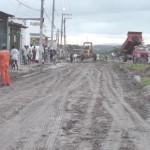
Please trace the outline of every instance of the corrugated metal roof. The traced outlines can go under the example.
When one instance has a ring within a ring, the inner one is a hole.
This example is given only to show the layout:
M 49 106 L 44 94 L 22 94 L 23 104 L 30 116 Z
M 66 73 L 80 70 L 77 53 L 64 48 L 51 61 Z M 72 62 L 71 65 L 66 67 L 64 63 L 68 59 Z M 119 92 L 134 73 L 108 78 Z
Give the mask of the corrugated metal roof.
M 10 22 L 9 21 L 9 26 L 12 26 L 18 28 L 28 28 L 28 27 L 18 23 Z
M 8 14 L 4 12 L 0 11 L 0 19 L 4 19 L 5 20 L 9 17 L 14 17 L 14 15 Z

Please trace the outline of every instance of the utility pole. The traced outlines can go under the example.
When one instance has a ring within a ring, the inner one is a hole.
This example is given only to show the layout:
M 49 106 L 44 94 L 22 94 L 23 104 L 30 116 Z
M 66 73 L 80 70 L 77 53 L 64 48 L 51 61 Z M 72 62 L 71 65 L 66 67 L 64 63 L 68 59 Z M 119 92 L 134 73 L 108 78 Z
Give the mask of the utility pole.
M 66 24 L 65 26 L 66 22 L 66 19 L 73 19 L 71 18 L 64 18 L 64 41 L 63 52 L 65 52 L 66 48 Z
M 65 24 L 66 22 L 66 18 L 64 18 L 64 41 L 63 52 L 65 52 L 66 40 L 66 28 Z
M 63 31 L 63 27 L 64 19 L 64 15 L 73 16 L 70 14 L 62 14 L 61 27 L 61 35 L 60 44 L 62 49 L 62 43 Z
M 62 47 L 62 42 L 63 30 L 63 14 L 62 14 L 61 27 L 61 39 L 60 44 Z
M 58 46 L 59 44 L 59 29 L 57 29 L 56 35 L 56 39 Z
M 52 13 L 52 18 L 51 31 L 51 46 L 53 50 L 53 39 L 54 25 L 54 18 L 55 4 L 55 0 L 53 0 Z
M 43 43 L 43 25 L 44 19 L 43 20 L 44 9 L 44 0 L 41 0 L 41 9 L 40 22 L 40 37 L 39 50 L 39 55 L 40 53 L 39 58 L 39 62 L 42 63 L 42 57 Z

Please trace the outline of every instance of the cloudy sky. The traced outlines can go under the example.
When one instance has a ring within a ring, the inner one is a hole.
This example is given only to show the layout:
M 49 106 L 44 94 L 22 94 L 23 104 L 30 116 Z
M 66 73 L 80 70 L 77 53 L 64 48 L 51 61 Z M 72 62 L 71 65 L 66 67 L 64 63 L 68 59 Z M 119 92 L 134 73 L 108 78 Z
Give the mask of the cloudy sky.
M 128 31 L 142 32 L 143 38 L 145 42 L 150 44 L 150 0 L 55 0 L 55 23 L 56 29 L 60 30 L 61 26 L 61 17 L 63 13 L 68 14 L 73 14 L 69 20 L 70 16 L 66 16 L 66 32 L 67 43 L 74 44 L 81 44 L 85 41 L 90 41 L 94 44 L 123 44 L 127 36 Z M 41 0 L 4 0 L 0 6 L 0 10 L 13 15 L 17 17 L 40 17 L 40 11 Z M 45 14 L 45 20 L 47 32 L 51 33 L 52 4 L 53 0 L 44 0 Z M 33 8 L 31 9 L 24 6 L 26 6 Z M 20 1 L 21 3 L 17 2 Z

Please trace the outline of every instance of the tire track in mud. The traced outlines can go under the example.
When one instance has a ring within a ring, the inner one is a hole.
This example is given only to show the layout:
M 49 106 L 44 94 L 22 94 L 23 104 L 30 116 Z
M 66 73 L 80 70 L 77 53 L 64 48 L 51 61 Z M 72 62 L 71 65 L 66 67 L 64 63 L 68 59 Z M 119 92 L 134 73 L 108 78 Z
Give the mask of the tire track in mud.
M 87 96 L 84 95 L 84 91 L 88 84 L 85 77 L 82 82 L 81 86 L 77 86 L 77 88 L 73 91 L 70 92 L 66 101 L 64 112 L 63 121 L 62 119 L 61 129 L 58 134 L 54 149 L 55 150 L 63 149 L 61 150 L 70 149 L 77 149 L 78 142 L 80 138 L 79 137 L 82 124 L 81 125 L 82 121 L 81 121 L 85 112 L 85 108 L 87 103 Z M 88 92 L 87 95 L 90 95 Z
M 37 98 L 38 99 L 43 96 L 43 97 L 50 92 L 54 94 L 55 90 L 53 92 L 53 85 L 58 86 L 56 87 L 61 87 L 61 83 L 63 83 L 64 78 L 65 78 L 71 75 L 72 73 L 72 69 L 74 69 L 75 68 L 69 69 L 68 65 L 67 67 L 60 70 L 56 70 L 52 73 L 51 73 L 49 78 L 46 77 L 49 76 L 49 72 L 46 72 L 44 80 L 40 75 L 38 82 L 36 79 L 35 83 L 33 82 L 32 84 L 31 80 L 36 77 L 27 78 L 24 82 L 23 80 L 23 83 L 27 81 L 26 80 L 29 80 L 28 85 L 21 87 L 20 88 L 18 92 L 18 88 L 15 88 L 14 92 L 13 90 L 15 96 L 10 97 L 6 95 L 7 96 L 2 97 L 3 101 L 0 102 L 0 109 L 1 115 L 0 113 L 1 118 L 4 118 L 4 120 L 9 120 L 7 119 L 11 118 L 20 112 L 25 106 L 28 102 L 28 105 L 33 102 L 33 105 Z M 74 78 L 77 74 L 78 76 L 78 72 L 74 73 Z M 55 74 L 56 71 L 58 71 L 59 72 Z M 51 81 L 49 82 L 45 83 L 47 82 L 45 81 Z M 46 90 L 41 90 L 44 88 Z M 21 81 L 21 83 L 19 82 L 21 85 L 22 83 Z M 37 86 L 34 85 L 37 84 Z M 11 95 L 11 94 L 12 93 L 8 94 Z M 43 77 L 43 72 L 42 75 Z M 14 109 L 11 108 L 13 107 Z M 7 108 L 7 113 L 6 111 Z M 5 113 L 4 111 L 5 109 Z M 69 86 L 69 83 L 68 84 Z M 33 87 L 35 88 L 32 88 Z M 19 106 L 16 106 L 17 105 Z M 3 122 L 4 124 L 4 121 Z
M 83 134 L 81 134 L 81 133 L 84 126 L 83 123 L 84 117 L 85 119 L 86 110 L 90 101 L 93 100 L 93 90 L 95 89 L 90 88 L 88 84 L 93 85 L 93 81 L 92 83 L 90 82 L 89 84 L 89 78 L 91 78 L 91 74 L 93 65 L 87 64 L 80 64 L 81 68 L 85 68 L 85 69 L 81 71 L 86 73 L 83 79 L 82 80 L 82 86 L 78 86 L 74 92 L 70 92 L 66 101 L 65 111 L 64 120 L 63 118 L 62 128 L 60 132 L 59 130 L 59 136 L 58 134 L 56 144 L 55 150 L 58 149 L 56 150 L 63 149 L 61 150 L 70 149 L 79 149 L 79 146 L 82 141 L 86 141 L 88 139 L 87 136 L 85 138 Z M 91 124 L 91 118 L 90 121 L 87 123 Z M 85 120 L 88 119 L 87 116 Z M 87 126 L 90 127 L 90 126 L 91 125 Z M 94 74 L 93 72 L 92 75 Z
M 58 110 L 59 110 L 59 114 L 58 114 L 59 116 L 55 123 L 55 125 L 53 129 L 53 131 L 55 131 L 53 135 L 51 137 L 50 135 L 47 141 L 46 148 L 49 150 L 50 148 L 50 150 L 55 148 L 54 142 L 55 144 L 56 137 L 60 129 L 62 121 L 64 114 L 64 109 L 67 97 L 68 97 L 70 93 L 71 93 L 79 87 L 82 86 L 83 82 L 84 83 L 83 77 L 85 76 L 85 72 L 83 70 L 83 73 L 78 76 L 75 75 L 73 78 L 74 80 L 71 82 L 73 83 L 69 83 L 67 88 L 64 89 L 64 87 L 62 91 L 61 90 L 59 91 L 63 94 L 59 97 L 63 100 L 62 101 L 59 105 Z M 60 94 L 61 93 L 57 94 L 60 95 Z M 78 78 L 75 78 L 76 77 Z
M 71 69 L 70 71 L 69 68 L 64 68 L 62 69 L 61 67 L 61 71 L 58 72 L 61 72 L 55 75 L 54 72 L 56 72 L 57 71 L 59 70 L 48 70 L 39 74 L 35 75 L 37 76 L 33 76 L 26 78 L 24 79 L 26 80 L 17 81 L 17 86 L 15 86 L 16 84 L 16 82 L 11 85 L 9 89 L 7 88 L 8 95 L 4 97 L 4 100 L 2 97 L 0 101 L 5 101 L 13 97 L 15 98 L 17 96 L 22 94 L 22 91 L 26 92 L 27 94 L 31 94 L 32 91 L 30 90 L 31 86 L 32 82 L 33 84 L 32 86 L 34 86 L 35 92 L 40 88 L 40 89 L 44 87 L 45 87 L 45 82 L 49 81 L 49 85 L 50 83 L 51 85 L 55 83 L 56 84 L 57 79 L 61 77 L 66 76 L 71 73 Z M 45 78 L 43 80 L 43 76 L 44 74 Z M 17 93 L 13 91 L 13 90 L 17 91 Z M 15 89 L 13 89 L 13 87 L 14 85 Z M 49 72 L 51 71 L 54 73 L 52 73 Z M 45 74 L 47 74 L 47 78 L 46 76 Z M 21 85 L 21 89 L 20 87 Z
M 63 116 L 65 103 L 67 98 L 71 93 L 75 91 L 76 88 L 78 88 L 83 85 L 84 81 L 84 77 L 86 74 L 84 70 L 84 68 L 82 71 L 80 70 L 79 69 L 77 74 L 73 74 L 73 77 L 70 78 L 73 79 L 73 83 L 71 84 L 69 81 L 66 85 L 67 87 L 64 92 L 64 87 L 62 89 L 63 89 L 63 90 L 62 92 L 60 87 L 59 89 L 61 90 L 59 91 L 63 93 L 62 99 L 64 99 L 64 103 L 63 101 L 61 108 L 60 106 L 60 115 L 61 119 L 58 120 L 60 126 L 61 124 L 61 123 Z M 55 133 L 54 137 L 51 137 L 51 141 L 49 140 L 47 141 L 50 141 L 46 143 L 48 143 L 47 145 L 48 149 L 52 149 L 53 147 L 53 145 L 55 141 L 55 137 L 57 136 L 58 132 L 55 132 Z M 80 77 L 79 75 L 80 73 Z M 76 77 L 76 81 L 75 79 Z M 69 80 L 70 82 L 70 79 Z M 64 86 L 64 83 L 63 85 Z
M 82 140 L 80 144 L 79 145 L 78 150 L 91 150 L 93 149 L 93 145 L 91 139 L 92 141 L 92 129 L 91 131 L 92 125 L 92 121 L 94 109 L 96 102 L 99 97 L 99 90 L 100 86 L 99 82 L 101 74 L 101 72 L 94 69 L 87 70 L 91 73 L 88 75 L 87 79 L 89 83 L 89 87 L 92 93 L 92 97 L 93 98 L 89 99 L 86 110 L 86 114 L 85 114 L 82 126 L 81 136 L 80 134 Z
M 109 150 L 115 149 L 113 150 L 119 149 L 120 144 L 120 138 L 121 134 L 123 137 L 123 131 L 125 131 L 128 136 L 126 137 L 129 139 L 133 142 L 137 149 L 141 150 L 142 149 L 146 150 L 150 149 L 150 142 L 149 144 L 150 136 L 149 129 L 150 129 L 149 125 L 139 116 L 137 112 L 132 109 L 129 104 L 127 104 L 124 100 L 124 95 L 123 90 L 118 77 L 116 73 L 111 70 L 112 69 L 108 67 L 108 68 L 104 70 L 103 75 L 104 81 L 106 82 L 103 82 L 103 93 L 104 91 L 103 97 L 108 100 L 104 102 L 103 103 L 103 104 L 113 117 L 114 121 L 114 124 L 116 121 L 116 125 L 119 126 L 122 131 L 119 130 L 116 135 L 115 133 L 115 129 L 111 128 L 109 135 L 105 142 L 103 143 L 102 150 L 105 149 Z M 111 141 L 108 139 L 114 139 L 115 137 L 116 141 Z
M 84 75 L 86 74 L 82 73 L 81 77 L 75 78 L 78 73 L 79 72 L 75 72 L 72 76 L 74 80 L 73 79 L 70 83 L 70 80 L 66 81 L 66 85 L 68 85 L 69 86 L 65 89 L 59 90 L 57 94 L 57 97 L 53 98 L 52 101 L 56 101 L 56 99 L 60 99 L 57 107 L 58 110 L 57 114 L 52 114 L 52 112 L 56 112 L 54 109 L 51 113 L 46 107 L 51 105 L 50 101 L 49 104 L 45 102 L 44 108 L 41 104 L 45 99 L 48 103 L 48 98 L 53 95 L 48 95 L 42 99 L 40 99 L 40 98 L 33 103 L 25 109 L 20 113 L 20 117 L 16 117 L 15 123 L 18 123 L 20 134 L 19 132 L 17 136 L 16 134 L 16 139 L 11 138 L 10 142 L 10 145 L 14 145 L 13 144 L 15 140 L 17 141 L 21 141 L 22 137 L 25 137 L 23 142 L 22 143 L 22 149 L 26 150 L 31 149 L 37 149 L 35 148 L 39 147 L 39 143 L 37 144 L 35 143 L 38 141 L 44 139 L 42 143 L 46 143 L 47 150 L 52 148 L 58 131 L 63 117 L 63 108 L 65 103 L 65 99 L 66 99 L 69 92 L 73 91 L 77 88 L 75 87 L 82 85 L 83 81 L 82 82 Z M 13 121 L 10 121 L 8 127 L 6 124 L 6 127 L 13 130 L 17 130 L 16 126 Z M 43 130 L 47 130 L 49 132 L 47 133 L 53 132 L 50 134 L 44 135 L 42 138 L 41 133 L 43 133 Z M 47 126 L 45 120 L 45 119 L 46 117 L 50 123 L 53 119 L 53 128 L 51 127 L 52 125 L 47 122 Z M 8 145 L 5 142 L 6 138 L 3 138 L 1 142 L 0 143 L 2 143 L 1 148 L 4 144 Z M 37 127 L 34 131 L 30 131 L 29 129 L 35 127 L 33 126 Z M 42 129 L 37 126 L 41 125 L 42 123 L 42 126 L 46 128 L 46 129 Z M 53 88 L 53 89 L 58 90 L 57 87 L 57 83 Z M 10 129 L 10 133 L 7 134 L 10 134 L 13 138 L 13 136 Z M 4 133 L 3 137 L 9 137 L 4 135 L 8 133 Z M 38 111 L 36 111 L 32 109 L 36 109 Z M 12 149 L 17 147 L 14 146 Z M 16 141 L 16 146 L 17 146 L 17 142 Z M 24 119 L 22 118 L 24 115 Z M 45 112 L 43 111 L 48 110 Z M 34 120 L 31 119 L 34 118 Z M 24 130 L 21 129 L 24 128 Z M 52 131 L 56 130 L 55 131 L 55 132 Z M 80 70 L 79 71 L 81 74 Z M 42 115 L 39 114 L 41 113 Z
M 2 95 L 3 101 L 0 100 L 0 109 L 6 107 L 8 102 L 12 102 L 19 103 L 19 100 L 15 102 L 15 99 L 21 99 L 25 106 L 16 114 L 16 116 L 1 124 L 0 133 L 0 149 L 5 150 L 56 150 L 67 150 L 65 149 L 73 150 L 77 149 L 84 150 L 99 150 L 97 149 L 106 150 L 121 150 L 126 149 L 139 150 L 143 149 L 148 150 L 150 149 L 149 145 L 150 135 L 149 125 L 140 117 L 138 113 L 131 108 L 129 104 L 124 101 L 124 92 L 117 75 L 108 64 L 92 64 L 80 64 L 68 65 L 60 69 L 53 71 L 47 71 L 35 77 L 30 77 L 18 82 L 15 86 L 19 85 L 21 87 L 15 87 L 14 92 L 18 92 L 18 97 L 16 93 L 12 98 Z M 32 93 L 31 97 L 23 98 L 23 90 L 28 93 Z M 94 122 L 98 123 L 94 126 L 102 129 L 100 133 L 98 129 L 93 134 Z M 110 130 L 108 130 L 111 119 L 109 117 L 108 113 L 112 115 L 113 121 L 110 127 Z M 31 84 L 32 79 L 39 79 L 32 83 Z M 95 113 L 96 117 L 93 117 L 93 112 Z M 100 121 L 102 126 L 98 127 Z M 13 108 L 10 107 L 10 113 Z M 50 82 L 45 82 L 50 79 Z M 94 137 L 94 134 L 99 135 Z M 31 92 L 32 88 L 34 88 L 32 92 Z M 38 92 L 40 94 L 36 96 Z M 25 83 L 22 87 L 21 85 Z M 95 139 L 100 137 L 100 139 Z M 2 105 L 6 104 L 6 106 Z
M 33 105 L 34 105 L 34 104 L 33 103 Z
M 44 111 L 45 111 L 46 106 L 43 107 L 43 103 L 42 101 L 46 98 L 44 97 L 45 98 L 38 100 L 40 101 L 35 103 L 37 104 L 33 104 L 33 106 L 28 107 L 21 112 L 15 119 L 9 121 L 1 128 L 0 133 L 0 148 L 5 150 L 5 148 L 7 148 L 2 146 L 7 146 L 9 144 L 11 146 L 12 146 L 14 141 L 18 141 L 19 138 L 25 137 L 26 140 L 27 138 L 26 131 L 27 132 L 29 135 L 27 136 L 32 137 L 30 136 L 35 136 L 41 130 L 38 130 L 38 128 L 40 121 L 39 121 L 41 118 L 44 119 L 44 114 L 40 117 L 40 113 Z M 25 113 L 31 114 L 22 120 L 24 113 L 27 114 Z M 13 148 L 15 149 L 16 147 L 17 146 L 13 146 Z M 8 130 L 10 131 L 8 132 L 4 132 Z M 35 129 L 31 129 L 34 127 L 35 127 Z M 16 133 L 12 132 L 15 131 L 16 131 Z M 36 107 L 36 110 L 32 110 L 35 109 Z M 33 134 L 30 134 L 28 133 L 32 133 Z M 33 117 L 34 119 L 34 120 L 32 119 Z M 47 96 L 48 98 L 48 95 Z M 49 112 L 48 113 L 49 115 Z M 31 130 L 33 131 L 30 131 Z
M 16 115 L 28 104 L 28 105 L 33 103 L 34 105 L 34 101 L 40 97 L 44 96 L 50 93 L 45 92 L 45 90 L 40 90 L 42 89 L 41 86 L 43 87 L 44 85 L 45 84 L 40 82 L 42 81 L 38 81 L 39 84 L 38 87 L 35 87 L 35 84 L 31 82 L 25 87 L 28 87 L 24 89 L 24 85 L 22 89 L 22 87 L 20 87 L 19 92 L 17 88 L 13 91 L 15 94 L 16 95 L 12 97 L 4 96 L 3 102 L 2 100 L 0 103 L 0 112 L 1 112 L 0 116 L 1 116 L 7 120 L 7 119 L 11 118 Z M 55 79 L 51 81 L 51 82 L 47 84 L 47 88 L 48 86 L 52 87 L 52 86 L 57 80 L 57 78 L 53 78 Z M 34 78 L 32 77 L 30 80 L 31 80 Z M 29 80 L 28 77 L 27 80 Z M 36 82 L 37 84 L 37 81 Z M 11 93 L 10 94 L 11 96 Z M 4 121 L 3 122 L 4 124 Z
M 100 96 L 99 93 L 101 73 L 101 69 L 95 70 L 95 66 L 96 64 L 93 65 L 89 64 L 83 65 L 86 69 L 87 74 L 84 78 L 85 82 L 85 86 L 84 83 L 81 88 L 77 88 L 75 92 L 70 95 L 67 101 L 66 113 L 64 118 L 66 118 L 63 122 L 62 130 L 57 138 L 57 140 L 56 145 L 60 146 L 56 146 L 55 150 L 76 149 L 85 149 L 90 150 L 88 149 L 93 149 L 93 146 L 94 142 L 98 139 L 94 139 L 93 132 L 93 125 L 95 125 L 93 122 L 93 114 L 97 110 L 93 110 L 95 107 L 96 102 L 98 101 Z

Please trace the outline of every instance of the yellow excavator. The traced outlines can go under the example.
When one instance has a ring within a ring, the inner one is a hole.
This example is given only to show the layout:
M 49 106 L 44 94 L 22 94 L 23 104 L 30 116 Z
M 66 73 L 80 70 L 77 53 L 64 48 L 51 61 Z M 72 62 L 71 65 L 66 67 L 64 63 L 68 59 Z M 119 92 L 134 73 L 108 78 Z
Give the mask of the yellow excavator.
M 96 54 L 94 54 L 93 49 L 92 42 L 84 42 L 83 45 L 83 50 L 81 54 L 81 61 L 83 61 L 85 59 L 89 58 L 93 58 L 94 61 L 96 61 Z

